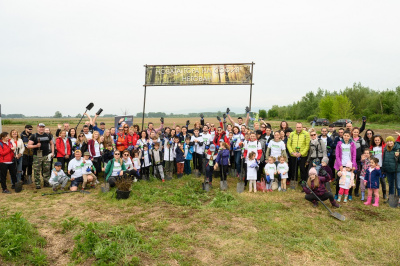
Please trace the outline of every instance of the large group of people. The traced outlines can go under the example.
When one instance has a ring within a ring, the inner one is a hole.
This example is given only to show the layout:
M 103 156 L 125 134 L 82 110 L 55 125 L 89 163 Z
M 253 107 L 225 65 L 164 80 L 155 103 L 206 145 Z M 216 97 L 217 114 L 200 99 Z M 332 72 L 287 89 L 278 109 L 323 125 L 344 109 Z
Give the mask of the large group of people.
M 34 126 L 26 125 L 24 131 L 2 132 L 0 136 L 0 178 L 3 193 L 11 193 L 6 184 L 7 172 L 11 176 L 12 190 L 17 183 L 31 183 L 33 174 L 36 190 L 42 187 L 64 188 L 70 180 L 69 189 L 73 191 L 95 187 L 100 176 L 113 187 L 121 176 L 130 176 L 134 181 L 147 180 L 153 175 L 162 181 L 169 180 L 193 173 L 196 177 L 204 176 L 204 181 L 212 186 L 214 178 L 220 178 L 220 189 L 227 190 L 227 176 L 237 177 L 242 180 L 251 192 L 260 190 L 270 192 L 274 190 L 285 192 L 290 181 L 299 181 L 306 194 L 305 198 L 317 206 L 316 194 L 323 200 L 330 199 L 332 206 L 339 207 L 338 201 L 348 202 L 359 196 L 368 205 L 379 206 L 379 190 L 381 186 L 383 199 L 387 199 L 386 178 L 388 179 L 389 195 L 400 189 L 400 168 L 398 170 L 400 142 L 400 133 L 397 139 L 390 136 L 384 139 L 368 128 L 362 138 L 361 134 L 365 129 L 367 118 L 363 117 L 361 128 L 355 127 L 349 122 L 344 128 L 337 128 L 332 124 L 321 129 L 319 136 L 315 128 L 308 129 L 301 123 L 293 124 L 293 130 L 285 120 L 281 122 L 279 128 L 273 129 L 270 124 L 261 119 L 253 123 L 253 128 L 249 128 L 249 108 L 246 107 L 246 117 L 234 119 L 230 116 L 228 107 L 222 117 L 217 117 L 216 123 L 205 120 L 202 114 L 192 127 L 189 120 L 183 125 L 164 126 L 164 118 L 160 119 L 160 126 L 156 128 L 151 121 L 141 131 L 139 125 L 129 125 L 121 119 L 116 127 L 106 127 L 105 122 L 97 123 L 98 115 L 92 116 L 85 114 L 88 119 L 81 129 L 71 128 L 69 124 L 59 125 L 55 135 L 42 123 L 37 124 L 37 133 L 32 132 Z

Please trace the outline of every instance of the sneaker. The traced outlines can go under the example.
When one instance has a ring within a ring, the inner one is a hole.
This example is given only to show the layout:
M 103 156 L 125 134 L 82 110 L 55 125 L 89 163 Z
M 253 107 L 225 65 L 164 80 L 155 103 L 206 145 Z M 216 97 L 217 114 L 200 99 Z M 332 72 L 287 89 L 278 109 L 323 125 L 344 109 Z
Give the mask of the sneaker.
M 6 189 L 2 191 L 2 193 L 9 194 L 11 194 L 11 192 L 7 189 Z
M 281 186 L 280 188 L 279 186 L 278 191 L 282 191 Z
M 164 178 L 163 180 L 162 178 L 162 182 L 165 182 Z
M 134 178 L 133 182 L 137 182 L 138 181 L 137 178 Z

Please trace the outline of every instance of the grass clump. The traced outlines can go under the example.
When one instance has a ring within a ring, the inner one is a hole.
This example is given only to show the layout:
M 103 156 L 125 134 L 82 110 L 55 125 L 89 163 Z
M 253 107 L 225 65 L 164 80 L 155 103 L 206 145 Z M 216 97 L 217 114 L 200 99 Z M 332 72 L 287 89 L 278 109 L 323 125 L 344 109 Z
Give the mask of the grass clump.
M 112 264 L 120 265 L 125 264 L 134 265 L 139 263 L 139 259 L 136 255 L 141 251 L 145 251 L 152 248 L 145 244 L 140 234 L 133 225 L 116 226 L 112 226 L 106 223 L 89 223 L 85 225 L 82 225 L 82 229 L 77 234 L 74 239 L 75 241 L 75 246 L 72 253 L 72 259 L 74 259 L 76 263 L 80 263 L 89 258 L 94 257 L 97 265 Z
M 42 248 L 47 244 L 44 238 L 39 236 L 38 231 L 24 218 L 23 218 L 21 213 L 8 214 L 8 212 L 4 209 L 0 211 L 0 256 L 6 261 L 12 261 L 18 264 L 48 265 L 46 256 Z
M 213 200 L 210 202 L 210 206 L 220 208 L 224 208 L 228 209 L 238 204 L 238 202 L 234 196 L 229 192 L 226 192 L 218 191 L 215 196 Z

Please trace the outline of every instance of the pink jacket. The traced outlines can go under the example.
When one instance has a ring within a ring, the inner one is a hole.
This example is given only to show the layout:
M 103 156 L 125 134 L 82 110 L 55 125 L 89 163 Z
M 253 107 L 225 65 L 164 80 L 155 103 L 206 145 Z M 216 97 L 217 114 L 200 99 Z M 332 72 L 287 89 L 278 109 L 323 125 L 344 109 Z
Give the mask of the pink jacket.
M 337 144 L 335 153 L 336 155 L 336 160 L 334 166 L 335 170 L 340 170 L 340 168 L 342 165 L 342 150 L 341 145 L 342 147 L 342 143 L 340 140 Z M 357 170 L 356 155 L 356 148 L 355 143 L 351 141 L 350 144 L 351 161 L 354 168 Z M 343 167 L 345 167 L 344 165 Z

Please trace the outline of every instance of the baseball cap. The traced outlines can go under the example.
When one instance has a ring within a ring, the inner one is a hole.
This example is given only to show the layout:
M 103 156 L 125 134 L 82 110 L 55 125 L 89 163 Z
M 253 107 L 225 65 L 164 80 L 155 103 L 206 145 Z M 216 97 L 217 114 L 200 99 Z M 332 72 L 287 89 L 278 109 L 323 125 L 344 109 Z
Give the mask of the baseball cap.
M 88 152 L 84 152 L 84 156 L 90 156 L 90 153 Z
M 54 166 L 62 166 L 61 162 L 56 162 L 55 161 Z
M 41 127 L 45 127 L 45 124 L 43 123 L 39 123 L 38 126 Z
M 101 122 L 100 125 L 105 125 L 105 123 L 103 122 Z

